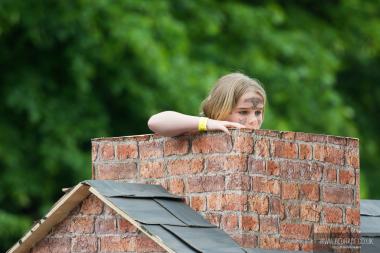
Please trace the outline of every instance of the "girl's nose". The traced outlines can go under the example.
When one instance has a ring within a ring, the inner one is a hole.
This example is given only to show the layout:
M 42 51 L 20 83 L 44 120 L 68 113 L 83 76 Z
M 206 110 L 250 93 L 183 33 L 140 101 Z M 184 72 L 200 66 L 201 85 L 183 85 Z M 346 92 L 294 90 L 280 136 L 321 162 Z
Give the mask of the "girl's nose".
M 259 122 L 258 121 L 257 117 L 253 115 L 250 115 L 248 119 L 247 124 L 249 128 L 257 129 L 258 127 Z

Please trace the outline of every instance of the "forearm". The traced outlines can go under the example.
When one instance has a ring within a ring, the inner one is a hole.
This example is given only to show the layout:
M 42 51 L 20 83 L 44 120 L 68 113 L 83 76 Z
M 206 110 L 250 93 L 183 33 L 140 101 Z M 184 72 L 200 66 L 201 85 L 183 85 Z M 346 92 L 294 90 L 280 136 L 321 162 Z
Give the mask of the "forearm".
M 175 136 L 180 135 L 187 132 L 194 131 L 198 130 L 198 125 L 200 117 L 193 116 L 187 115 L 172 111 L 165 111 L 154 115 L 149 119 L 148 123 L 148 127 L 154 132 L 164 136 Z

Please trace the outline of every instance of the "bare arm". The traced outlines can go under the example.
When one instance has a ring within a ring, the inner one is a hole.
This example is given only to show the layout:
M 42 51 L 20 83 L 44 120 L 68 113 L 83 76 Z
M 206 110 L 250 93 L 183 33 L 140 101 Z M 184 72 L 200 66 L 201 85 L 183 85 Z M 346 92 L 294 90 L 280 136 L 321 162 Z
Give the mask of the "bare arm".
M 194 131 L 198 131 L 198 124 L 201 117 L 187 115 L 180 113 L 172 111 L 165 111 L 154 115 L 149 119 L 148 123 L 148 127 L 154 132 L 164 136 L 175 136 Z M 226 121 L 215 120 L 209 119 L 207 125 L 208 131 L 220 130 L 225 132 L 229 135 L 228 127 L 243 128 L 244 126 L 238 123 Z

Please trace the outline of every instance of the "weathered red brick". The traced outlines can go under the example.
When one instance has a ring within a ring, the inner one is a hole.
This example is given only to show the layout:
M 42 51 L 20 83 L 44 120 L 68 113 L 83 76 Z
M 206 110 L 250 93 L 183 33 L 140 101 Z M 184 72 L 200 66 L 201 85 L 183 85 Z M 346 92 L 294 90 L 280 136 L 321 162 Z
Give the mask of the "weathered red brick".
M 334 186 L 324 186 L 322 192 L 323 200 L 330 203 L 350 204 L 354 203 L 354 196 L 353 191 L 352 189 L 336 187 Z
M 95 223 L 95 232 L 98 234 L 107 234 L 114 233 L 116 230 L 116 220 L 114 217 L 108 218 L 101 217 L 97 217 Z
M 259 220 L 257 215 L 243 215 L 242 218 L 242 227 L 243 231 L 258 231 L 259 229 Z
M 235 214 L 223 214 L 221 218 L 221 222 L 220 224 L 221 228 L 225 231 L 234 231 L 238 229 L 239 223 L 238 216 Z
M 254 157 L 250 156 L 248 159 L 248 172 L 254 174 L 260 174 L 265 175 L 267 174 L 266 169 L 266 164 L 265 160 L 258 160 Z
M 301 178 L 301 171 L 304 170 L 309 167 L 309 165 L 304 163 L 305 162 L 291 161 L 283 161 L 281 164 L 281 169 L 280 167 L 281 173 L 281 178 L 282 178 L 286 180 L 296 180 Z
M 155 252 L 168 252 L 162 248 L 155 242 L 151 239 L 145 235 L 141 235 L 136 238 L 136 252 L 138 253 Z
M 253 137 L 251 136 L 237 135 L 234 140 L 233 151 L 234 151 L 242 153 L 253 153 L 253 149 L 254 145 Z
M 222 201 L 223 197 L 222 193 L 212 193 L 214 194 L 207 195 L 207 206 L 209 211 L 217 211 L 222 210 Z
M 320 220 L 320 216 L 322 208 L 320 205 L 316 204 L 301 204 L 300 212 L 302 221 L 319 222 Z
M 279 249 L 280 247 L 279 238 L 273 236 L 261 235 L 259 237 L 259 247 L 263 249 Z
M 92 148 L 91 152 L 92 162 L 95 162 L 98 156 L 98 152 L 99 144 L 95 142 L 92 142 Z
M 103 252 L 118 252 L 135 251 L 137 247 L 136 246 L 136 237 L 123 237 L 119 235 L 114 235 L 110 236 L 104 236 L 100 237 L 100 251 Z
M 140 142 L 139 145 L 139 150 L 140 158 L 143 160 L 150 158 L 159 158 L 163 156 L 163 146 L 162 142 L 156 141 L 152 141 L 154 142 Z
M 328 146 L 320 144 L 315 144 L 314 149 L 314 159 L 321 161 L 327 162 L 339 165 L 344 165 L 344 149 L 331 146 Z
M 300 208 L 299 204 L 286 204 L 285 206 L 286 214 L 286 218 L 291 219 L 298 219 L 300 216 Z
M 59 253 L 64 253 L 71 252 L 71 238 L 65 237 L 54 238 L 50 237 L 51 238 L 45 238 L 36 244 L 36 245 L 33 249 L 32 253 L 52 253 L 50 252 Z
M 76 252 L 81 253 L 81 252 L 86 253 L 93 253 L 97 252 L 97 238 L 96 236 L 92 236 L 80 235 L 73 238 L 72 239 L 72 252 Z M 68 251 L 66 252 L 71 252 L 69 251 Z
M 91 195 L 85 199 L 82 203 L 81 205 L 80 212 L 81 213 L 85 215 L 98 215 L 102 213 L 104 204 L 103 203 L 102 201 L 98 199 L 95 195 Z
M 205 218 L 212 224 L 218 226 L 219 228 L 221 219 L 221 214 L 215 213 L 207 213 Z M 211 209 L 209 208 L 208 208 L 209 210 Z
M 296 242 L 289 242 L 286 240 L 280 240 L 280 249 L 288 251 L 299 251 L 300 247 L 300 244 Z
M 286 158 L 291 159 L 296 159 L 298 156 L 298 149 L 297 144 L 293 142 L 277 141 L 272 141 L 271 144 L 271 155 L 274 157 Z
M 251 234 L 235 234 L 231 235 L 232 239 L 242 247 L 249 248 L 256 248 L 258 243 L 258 239 L 256 235 L 249 233 Z
M 113 143 L 111 142 L 103 142 L 105 143 L 100 143 L 99 150 L 100 148 L 100 158 L 103 160 L 113 160 L 114 158 L 114 150 Z
M 167 165 L 167 169 L 170 175 L 180 175 L 193 174 L 200 173 L 203 169 L 203 159 L 201 158 L 194 158 L 192 159 L 186 159 L 172 160 L 168 161 Z
M 169 188 L 169 191 L 174 194 L 181 195 L 183 195 L 185 190 L 185 184 L 183 179 L 179 178 L 174 178 L 170 179 L 168 184 Z
M 118 160 L 124 160 L 130 158 L 137 158 L 138 156 L 138 151 L 137 144 L 135 143 L 120 143 L 116 145 L 116 156 Z
M 275 195 L 279 195 L 280 193 L 280 184 L 279 180 L 275 179 L 268 179 L 267 177 L 257 176 L 252 176 L 252 181 L 251 185 L 252 187 L 252 191 L 256 192 L 271 193 Z
M 123 218 L 119 215 L 117 215 L 117 224 L 118 232 L 121 233 L 136 233 L 138 230 L 136 226 L 135 226 L 127 220 Z
M 269 157 L 269 143 L 268 139 L 264 138 L 263 138 L 256 140 L 256 141 L 254 145 L 254 153 L 256 156 L 265 158 Z
M 250 188 L 250 178 L 248 175 L 240 174 L 236 174 L 238 173 L 227 176 L 226 177 L 226 189 L 229 190 L 241 190 L 248 191 Z
M 165 156 L 176 155 L 183 155 L 188 153 L 189 151 L 189 142 L 188 137 L 176 137 L 178 138 L 174 138 L 166 139 L 164 145 L 164 154 Z
M 220 191 L 224 189 L 225 184 L 225 180 L 224 176 L 195 176 L 193 177 L 189 177 L 187 181 L 187 191 L 190 192 L 207 192 Z
M 269 209 L 269 200 L 267 196 L 251 195 L 252 196 L 248 196 L 248 210 L 251 211 L 255 212 L 259 214 L 267 214 Z
M 337 170 L 334 168 L 325 168 L 324 175 L 324 181 L 329 182 L 337 182 Z
M 143 178 L 160 178 L 164 177 L 165 173 L 163 162 L 159 161 L 154 161 L 150 162 L 141 162 L 140 167 L 140 176 Z
M 195 211 L 205 211 L 206 209 L 206 197 L 204 196 L 191 196 L 191 200 L 190 205 Z
M 320 198 L 320 194 L 319 185 L 314 183 L 308 183 L 304 184 L 300 184 L 300 198 L 303 199 L 315 201 L 318 201 Z
M 239 154 L 240 155 L 228 155 L 224 156 L 218 155 L 210 156 L 205 159 L 206 161 L 207 172 L 218 172 L 222 171 L 235 172 L 242 172 L 247 170 L 247 157 L 248 156 Z
M 222 200 L 222 210 L 231 211 L 246 211 L 247 209 L 247 196 L 245 195 L 236 194 L 230 193 L 232 194 L 224 194 Z
M 92 233 L 94 230 L 94 218 L 89 216 L 76 216 L 78 217 L 73 217 L 71 220 L 70 228 L 70 232 L 75 233 Z
M 360 167 L 359 154 L 359 150 L 357 149 L 347 149 L 345 154 L 345 158 L 346 164 L 356 169 L 358 169 Z
M 224 135 L 217 135 L 213 136 L 205 135 L 200 136 L 194 140 L 193 139 L 192 146 L 192 152 L 195 153 L 223 153 L 230 152 L 232 148 L 231 139 L 231 137 L 227 135 L 223 134 Z
M 308 164 L 302 164 L 301 168 L 300 166 L 301 172 L 301 178 L 304 180 L 309 180 L 317 182 L 321 181 L 323 173 L 324 166 L 321 164 L 317 163 L 313 163 L 310 167 Z
M 291 183 L 283 182 L 282 185 L 282 194 L 281 198 L 285 200 L 288 199 L 298 199 L 299 192 L 298 187 L 299 186 L 295 183 Z
M 339 170 L 339 180 L 340 184 L 355 184 L 355 172 L 352 170 Z
M 260 231 L 261 233 L 270 234 L 274 234 L 278 233 L 279 227 L 278 218 L 276 217 L 260 216 Z
M 135 162 L 128 162 L 126 163 L 106 163 L 98 164 L 96 167 L 96 179 L 105 179 L 103 180 L 110 179 L 116 180 L 121 179 L 131 179 L 136 177 L 137 175 L 137 166 Z
M 280 199 L 279 198 L 271 197 L 270 199 L 269 197 L 270 214 L 274 215 L 275 214 L 280 215 L 281 213 L 281 208 L 282 204 Z
M 341 208 L 337 207 L 324 207 L 323 209 L 324 221 L 327 223 L 342 223 L 343 221 L 343 212 Z
M 357 226 L 360 225 L 360 209 L 358 208 L 346 208 L 346 223 L 348 224 L 352 224 Z
M 267 161 L 267 174 L 271 176 L 279 176 L 280 174 L 280 167 L 281 169 L 279 162 L 277 161 L 276 161 L 271 160 Z
M 295 140 L 295 134 L 296 134 L 295 132 L 291 132 L 283 131 L 284 132 L 280 132 L 281 138 L 281 139 L 290 140 Z
M 302 240 L 306 240 L 311 239 L 311 233 L 312 225 L 308 224 L 288 224 L 284 223 L 280 225 L 280 235 L 284 238 Z

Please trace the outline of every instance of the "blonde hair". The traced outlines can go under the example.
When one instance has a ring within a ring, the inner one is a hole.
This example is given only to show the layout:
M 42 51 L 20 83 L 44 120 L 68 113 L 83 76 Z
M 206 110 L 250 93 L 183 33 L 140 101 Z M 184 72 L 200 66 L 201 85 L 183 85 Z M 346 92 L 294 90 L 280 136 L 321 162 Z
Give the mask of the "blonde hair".
M 255 79 L 249 77 L 241 73 L 231 73 L 221 77 L 215 84 L 215 85 L 206 99 L 201 103 L 202 112 L 201 114 L 209 118 L 219 120 L 224 120 L 231 112 L 236 105 L 240 97 L 249 91 L 252 91 L 259 94 L 263 99 L 263 103 L 265 108 L 266 98 L 266 93 L 259 81 Z

